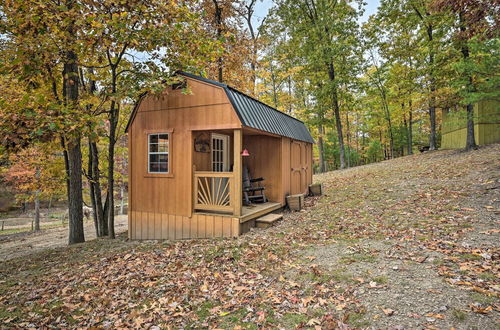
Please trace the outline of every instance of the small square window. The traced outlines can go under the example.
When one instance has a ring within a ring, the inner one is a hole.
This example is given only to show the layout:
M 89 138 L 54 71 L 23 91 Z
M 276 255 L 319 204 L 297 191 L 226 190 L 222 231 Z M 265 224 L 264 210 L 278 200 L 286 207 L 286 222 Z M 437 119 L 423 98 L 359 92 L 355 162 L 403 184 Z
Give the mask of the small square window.
M 159 133 L 155 134 L 148 134 L 148 173 L 169 173 L 169 169 L 168 165 L 169 161 L 169 133 Z

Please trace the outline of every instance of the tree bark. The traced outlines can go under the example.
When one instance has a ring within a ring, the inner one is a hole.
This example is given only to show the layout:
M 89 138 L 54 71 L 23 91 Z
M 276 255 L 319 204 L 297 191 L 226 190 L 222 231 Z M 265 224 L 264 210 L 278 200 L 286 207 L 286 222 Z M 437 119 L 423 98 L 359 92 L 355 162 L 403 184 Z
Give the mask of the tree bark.
M 324 143 L 323 139 L 324 129 L 322 124 L 321 123 L 318 127 L 318 138 L 317 145 L 318 143 L 319 163 L 319 171 L 320 173 L 324 173 L 326 171 L 325 167 L 324 148 Z
M 94 193 L 96 205 L 96 213 L 98 225 L 101 237 L 106 236 L 108 232 L 107 223 L 107 217 L 105 216 L 102 201 L 102 191 L 100 182 L 99 155 L 96 142 L 90 142 L 90 150 L 92 154 L 92 165 L 93 169 L 92 171 L 93 177 Z
M 83 203 L 82 186 L 82 163 L 80 139 L 79 137 L 73 139 L 68 145 L 68 151 L 70 174 L 70 193 L 68 197 L 69 223 L 69 244 L 81 243 L 85 241 L 83 223 L 83 214 L 82 207 Z
M 88 150 L 88 168 L 87 168 L 89 188 L 89 196 L 91 201 L 91 205 L 93 210 L 93 217 L 94 225 L 97 237 L 101 237 L 101 231 L 100 231 L 98 219 L 97 214 L 97 206 L 95 198 L 94 178 L 93 171 L 93 158 L 91 148 L 91 144 L 90 139 L 89 137 Z
M 436 150 L 436 115 L 435 98 L 436 100 L 435 93 L 436 89 L 435 82 L 433 66 L 434 64 L 434 53 L 432 45 L 433 39 L 433 34 L 432 25 L 428 25 L 428 35 L 430 46 L 429 60 L 430 72 L 430 93 L 431 93 L 429 101 L 429 109 L 430 129 L 429 146 L 429 150 Z
M 35 208 L 34 223 L 34 231 L 40 231 L 40 206 L 39 193 L 38 189 L 35 193 L 35 197 L 34 204 Z
M 413 116 L 412 105 L 412 101 L 410 100 L 408 105 L 409 107 L 409 111 L 408 130 L 408 154 L 411 155 L 413 154 Z
M 347 168 L 350 168 L 351 166 L 351 149 L 350 144 L 351 146 L 350 135 L 350 129 L 348 111 L 346 111 L 346 130 L 347 148 Z
M 217 0 L 213 0 L 213 1 L 215 8 L 215 20 L 217 28 L 217 39 L 219 40 L 221 39 L 222 31 L 222 9 L 219 5 L 219 4 Z M 218 70 L 218 81 L 222 83 L 223 81 L 223 61 L 222 56 L 219 56 L 217 60 Z
M 68 212 L 69 216 L 69 234 L 68 243 L 72 244 L 84 242 L 83 216 L 82 171 L 81 137 L 78 132 L 70 132 L 69 136 L 65 142 L 67 150 L 69 177 Z M 79 94 L 79 81 L 78 58 L 77 54 L 73 49 L 76 39 L 75 21 L 72 19 L 68 22 L 67 31 L 67 39 L 63 41 L 66 48 L 64 53 L 63 78 L 63 93 L 65 106 L 69 109 L 74 111 L 78 108 Z M 75 6 L 75 1 L 71 0 L 66 3 L 67 9 L 71 9 Z
M 118 115 L 116 110 L 117 108 L 114 101 L 112 101 L 110 111 L 110 129 L 109 138 L 108 153 L 109 157 L 108 164 L 108 196 L 109 200 L 108 209 L 108 236 L 113 239 L 115 238 L 114 225 L 114 152 L 116 141 L 116 133 L 117 119 Z
M 475 141 L 474 122 L 474 112 L 473 105 L 469 103 L 466 107 L 467 111 L 467 134 L 466 145 L 465 149 L 468 151 L 478 149 L 478 147 Z
M 329 78 L 333 86 L 332 91 L 332 102 L 334 113 L 336 125 L 338 139 L 340 152 L 340 169 L 345 169 L 345 153 L 343 137 L 342 130 L 342 126 L 340 112 L 336 82 L 335 72 L 335 68 L 333 63 L 329 63 L 328 66 Z

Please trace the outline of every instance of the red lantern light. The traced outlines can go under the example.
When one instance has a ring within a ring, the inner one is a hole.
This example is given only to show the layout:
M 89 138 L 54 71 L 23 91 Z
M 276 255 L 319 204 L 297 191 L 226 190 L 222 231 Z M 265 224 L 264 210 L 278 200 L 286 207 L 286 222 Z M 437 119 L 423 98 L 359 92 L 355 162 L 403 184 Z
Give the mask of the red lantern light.
M 248 150 L 246 149 L 244 149 L 241 153 L 242 156 L 250 156 L 250 154 Z

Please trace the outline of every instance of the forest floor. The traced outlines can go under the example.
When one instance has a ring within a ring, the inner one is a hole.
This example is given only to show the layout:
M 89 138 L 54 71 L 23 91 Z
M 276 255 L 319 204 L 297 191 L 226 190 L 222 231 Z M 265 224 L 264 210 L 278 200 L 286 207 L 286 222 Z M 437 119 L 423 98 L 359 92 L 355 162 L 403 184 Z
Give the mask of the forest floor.
M 36 252 L 59 247 L 66 247 L 68 243 L 68 223 L 61 224 L 60 220 L 46 223 L 44 221 L 41 225 L 41 232 L 26 231 L 31 228 L 27 226 L 12 226 L 8 228 L 15 228 L 22 231 L 6 234 L 0 233 L 0 262 L 19 257 L 30 255 Z M 115 216 L 115 229 L 117 234 L 127 231 L 127 215 Z M 96 238 L 94 224 L 91 220 L 84 220 L 84 232 L 87 240 L 92 240 Z M 8 229 L 12 231 L 14 229 Z
M 170 241 L 128 241 L 124 232 L 117 240 L 98 239 L 82 244 L 38 251 L 0 263 L 0 325 L 16 327 L 136 327 L 154 329 L 168 326 L 187 328 L 294 328 L 424 328 L 491 329 L 500 327 L 500 248 L 500 144 L 467 153 L 459 151 L 435 151 L 317 176 L 315 180 L 323 183 L 325 196 L 305 199 L 307 206 L 302 212 L 286 213 L 283 221 L 273 228 L 252 231 L 237 239 Z

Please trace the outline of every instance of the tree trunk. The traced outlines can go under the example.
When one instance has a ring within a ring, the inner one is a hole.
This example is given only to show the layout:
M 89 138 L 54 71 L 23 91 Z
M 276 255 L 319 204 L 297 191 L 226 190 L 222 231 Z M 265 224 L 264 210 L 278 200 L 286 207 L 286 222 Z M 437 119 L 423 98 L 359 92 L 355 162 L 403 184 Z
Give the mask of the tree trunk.
M 342 126 L 338 99 L 338 95 L 335 78 L 335 69 L 333 63 L 329 63 L 328 67 L 329 75 L 330 80 L 333 86 L 332 95 L 332 100 L 336 125 L 337 132 L 340 152 L 340 169 L 345 169 L 345 153 L 343 137 L 342 130 Z
M 475 139 L 474 124 L 474 111 L 472 103 L 468 103 L 466 107 L 467 113 L 467 133 L 465 150 L 469 151 L 472 150 L 478 149 Z M 461 50 L 463 56 L 464 62 L 467 62 L 470 55 L 469 52 L 469 48 L 465 40 L 461 42 L 463 42 Z M 463 13 L 461 12 L 459 13 L 460 25 L 460 30 L 462 34 L 465 34 L 466 28 L 463 17 Z M 468 73 L 467 86 L 466 86 L 468 93 L 473 91 L 472 77 Z
M 106 223 L 105 222 L 106 226 L 104 227 L 103 227 L 105 231 L 103 236 L 107 236 L 108 234 L 108 228 L 107 223 L 109 216 L 109 190 L 106 194 L 106 198 L 104 203 L 103 212 L 103 218 L 105 219 Z
M 68 154 L 66 146 L 65 139 L 62 135 L 60 138 L 60 142 L 63 152 L 64 161 L 65 165 L 66 183 L 66 188 L 67 196 L 69 196 L 70 192 L 70 185 L 69 176 L 70 178 L 69 172 L 70 174 L 69 165 L 69 161 Z
M 100 182 L 99 157 L 99 153 L 97 148 L 97 144 L 95 142 L 91 142 L 90 146 L 91 146 L 93 165 L 94 189 L 95 198 L 97 211 L 97 219 L 100 230 L 101 236 L 106 236 L 108 232 L 107 223 L 107 218 L 104 213 L 102 198 L 102 190 Z
M 95 198 L 94 178 L 93 171 L 93 157 L 92 155 L 90 138 L 89 137 L 88 150 L 88 166 L 87 170 L 88 174 L 89 192 L 89 196 L 91 201 L 91 205 L 93 210 L 93 217 L 94 225 L 97 237 L 101 237 L 101 231 L 100 231 L 98 219 L 97 214 L 97 206 Z
M 436 98 L 434 94 L 436 90 L 434 74 L 433 65 L 434 67 L 434 61 L 433 38 L 433 27 L 430 23 L 427 27 L 427 31 L 430 48 L 429 55 L 430 79 L 430 93 L 431 93 L 429 101 L 429 111 L 430 127 L 429 150 L 436 150 L 436 113 L 435 100 Z
M 115 238 L 114 225 L 114 152 L 116 141 L 117 108 L 114 101 L 111 102 L 110 117 L 110 129 L 109 138 L 108 153 L 109 157 L 108 164 L 108 188 L 109 200 L 108 227 L 108 236 L 113 239 Z
M 215 8 L 215 20 L 217 28 L 217 39 L 219 40 L 221 39 L 222 31 L 222 9 L 219 5 L 217 0 L 213 0 Z M 223 81 L 223 61 L 222 56 L 219 56 L 217 60 L 218 70 L 218 81 L 222 83 Z
M 68 145 L 68 153 L 70 172 L 70 193 L 68 197 L 69 223 L 69 244 L 81 243 L 85 241 L 83 223 L 83 212 L 82 208 L 83 204 L 82 185 L 82 163 L 80 139 L 79 137 L 73 139 Z
M 411 155 L 413 154 L 413 120 L 412 103 L 410 99 L 408 106 L 409 106 L 409 111 L 408 130 L 408 154 Z
M 347 148 L 347 168 L 350 168 L 351 166 L 351 151 L 350 147 L 351 143 L 350 138 L 350 129 L 349 120 L 348 111 L 346 111 L 346 130 Z
M 325 167 L 324 148 L 324 143 L 323 139 L 324 129 L 322 124 L 321 123 L 318 127 L 318 138 L 317 145 L 318 143 L 319 163 L 319 171 L 320 173 L 324 173 L 326 171 Z
M 474 122 L 474 112 L 473 105 L 469 103 L 466 107 L 467 111 L 467 134 L 466 145 L 465 149 L 468 151 L 478 149 L 478 147 L 475 141 Z
M 67 143 L 67 148 L 69 167 L 69 192 L 68 199 L 69 221 L 69 244 L 84 242 L 83 216 L 82 207 L 83 203 L 82 184 L 82 170 L 81 139 L 79 134 L 75 133 L 76 136 L 72 136 Z M 79 97 L 79 92 L 78 88 L 79 84 L 78 71 L 77 56 L 74 51 L 70 50 L 66 52 L 66 63 L 64 63 L 64 84 L 66 99 L 66 106 L 76 109 Z M 74 32 L 71 26 L 67 32 L 73 34 Z
M 35 206 L 34 225 L 34 231 L 40 231 L 40 207 L 39 192 L 38 189 L 35 193 L 34 208 Z
M 120 210 L 119 214 L 122 215 L 124 214 L 124 185 L 123 180 L 120 185 Z

